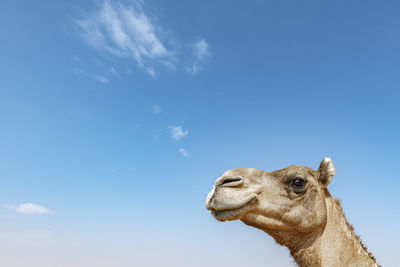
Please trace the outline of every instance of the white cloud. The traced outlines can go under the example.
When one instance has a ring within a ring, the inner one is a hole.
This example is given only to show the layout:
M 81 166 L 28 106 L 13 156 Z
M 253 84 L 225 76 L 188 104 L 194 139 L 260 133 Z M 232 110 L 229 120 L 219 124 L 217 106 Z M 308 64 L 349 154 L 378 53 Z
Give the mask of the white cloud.
M 182 128 L 182 126 L 173 126 L 172 125 L 168 126 L 168 129 L 170 129 L 171 135 L 171 137 L 175 140 L 179 140 L 183 138 L 188 135 L 188 130 L 184 131 Z
M 196 58 L 199 60 L 203 60 L 205 57 L 209 55 L 209 44 L 203 39 L 199 41 L 194 45 L 194 50 Z
M 189 155 L 185 149 L 184 148 L 180 148 L 179 151 L 183 156 L 188 157 Z
M 159 35 L 160 31 L 145 13 L 142 6 L 144 2 L 139 0 L 125 3 L 105 0 L 99 3 L 98 8 L 94 13 L 85 15 L 85 17 L 80 19 L 76 19 L 75 22 L 86 42 L 98 50 L 107 52 L 120 57 L 133 58 L 139 67 L 150 75 L 155 76 L 154 66 L 160 64 L 169 67 L 174 67 L 176 59 L 172 52 L 168 50 L 160 39 Z
M 94 78 L 98 81 L 104 84 L 106 84 L 110 82 L 109 79 L 106 78 L 100 75 L 94 75 Z
M 193 75 L 197 75 L 200 71 L 202 69 L 201 64 L 210 54 L 210 50 L 209 45 L 204 39 L 199 40 L 201 41 L 196 42 L 193 46 L 193 53 L 194 51 L 195 60 L 191 67 L 187 68 L 188 71 Z
M 188 72 L 192 74 L 192 75 L 196 75 L 200 72 L 201 68 L 201 67 L 196 61 L 192 66 L 187 68 Z
M 26 214 L 31 214 L 42 215 L 51 212 L 51 210 L 43 206 L 37 204 L 31 203 L 22 203 L 17 206 L 13 205 L 4 205 L 4 208 L 14 211 L 17 213 Z
M 160 113 L 162 110 L 160 106 L 156 105 L 155 104 L 152 108 L 152 113 L 155 114 Z

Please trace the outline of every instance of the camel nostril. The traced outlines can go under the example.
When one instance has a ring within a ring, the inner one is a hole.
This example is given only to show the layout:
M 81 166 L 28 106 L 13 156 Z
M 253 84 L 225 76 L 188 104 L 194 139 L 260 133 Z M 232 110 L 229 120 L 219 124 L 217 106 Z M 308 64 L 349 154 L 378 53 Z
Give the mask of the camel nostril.
M 220 185 L 220 186 L 224 185 L 228 185 L 228 184 L 233 186 L 235 185 L 239 185 L 242 180 L 242 178 L 238 177 L 232 177 L 224 179 Z

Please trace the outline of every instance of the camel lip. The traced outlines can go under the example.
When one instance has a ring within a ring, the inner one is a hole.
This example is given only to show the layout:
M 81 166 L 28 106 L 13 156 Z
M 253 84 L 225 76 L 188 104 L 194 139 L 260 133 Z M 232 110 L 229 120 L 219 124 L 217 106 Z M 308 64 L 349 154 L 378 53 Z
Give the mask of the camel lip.
M 227 209 L 222 210 L 210 209 L 212 214 L 214 218 L 221 222 L 239 219 L 252 208 L 257 201 L 257 199 L 255 196 L 252 198 L 243 205 L 238 206 L 238 207 Z
M 214 200 L 214 196 L 211 197 L 208 202 L 206 206 L 207 206 L 207 209 L 215 211 L 234 210 L 240 209 L 241 208 L 245 206 L 254 199 L 256 198 L 256 194 L 253 193 L 245 198 L 240 203 L 226 204 L 222 206 L 220 205 L 215 205 Z

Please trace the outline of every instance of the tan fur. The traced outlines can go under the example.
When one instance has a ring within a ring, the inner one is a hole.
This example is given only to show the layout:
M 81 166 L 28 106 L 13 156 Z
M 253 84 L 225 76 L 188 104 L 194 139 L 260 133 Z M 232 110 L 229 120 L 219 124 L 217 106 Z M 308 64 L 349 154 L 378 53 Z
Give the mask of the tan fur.
M 332 197 L 327 189 L 328 185 L 335 173 L 335 169 L 330 158 L 324 158 L 317 171 L 304 166 L 294 165 L 272 172 L 267 172 L 255 169 L 246 168 L 229 170 L 216 180 L 214 187 L 207 197 L 206 202 L 206 208 L 210 210 L 213 216 L 219 221 L 240 220 L 246 224 L 262 230 L 273 237 L 277 243 L 286 246 L 299 266 L 379 266 L 372 255 L 361 242 L 358 236 L 354 234 L 353 228 L 347 221 L 343 213 L 339 202 Z M 305 186 L 297 187 L 300 179 Z M 297 184 L 293 185 L 293 180 L 297 180 Z

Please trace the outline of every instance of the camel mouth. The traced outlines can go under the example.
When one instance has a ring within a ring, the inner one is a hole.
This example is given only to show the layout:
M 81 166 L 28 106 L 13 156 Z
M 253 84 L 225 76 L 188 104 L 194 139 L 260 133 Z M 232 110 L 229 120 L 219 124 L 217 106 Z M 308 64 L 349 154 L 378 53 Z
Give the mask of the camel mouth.
M 244 204 L 234 208 L 225 209 L 221 210 L 218 210 L 211 208 L 211 213 L 214 218 L 221 222 L 228 221 L 237 220 L 244 216 L 247 212 L 251 210 L 256 202 L 257 202 L 257 199 L 258 198 L 254 197 Z

